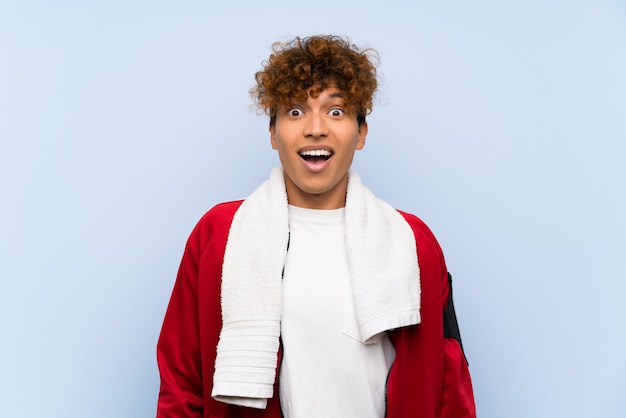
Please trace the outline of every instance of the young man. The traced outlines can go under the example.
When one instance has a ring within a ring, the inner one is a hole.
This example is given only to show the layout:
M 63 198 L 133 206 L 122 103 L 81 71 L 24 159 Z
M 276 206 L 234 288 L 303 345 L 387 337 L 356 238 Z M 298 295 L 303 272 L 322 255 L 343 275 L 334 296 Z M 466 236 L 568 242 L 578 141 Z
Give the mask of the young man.
M 257 86 L 251 91 L 259 107 L 270 116 L 270 140 L 282 163 L 248 199 L 216 205 L 199 222 L 188 240 L 158 343 L 158 360 L 161 378 L 157 417 L 396 417 L 453 418 L 476 417 L 471 384 L 454 317 L 449 277 L 440 246 L 426 225 L 415 216 L 395 210 L 363 186 L 358 175 L 350 169 L 355 151 L 363 148 L 368 130 L 366 119 L 377 86 L 376 71 L 369 54 L 337 36 L 316 36 L 274 45 L 273 53 L 256 77 Z

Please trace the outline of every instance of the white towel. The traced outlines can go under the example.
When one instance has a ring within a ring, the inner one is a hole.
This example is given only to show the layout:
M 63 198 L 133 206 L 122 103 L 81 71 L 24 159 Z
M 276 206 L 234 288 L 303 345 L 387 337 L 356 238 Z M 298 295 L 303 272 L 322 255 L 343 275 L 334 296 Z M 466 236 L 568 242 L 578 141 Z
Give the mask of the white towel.
M 282 167 L 276 167 L 267 180 L 244 201 L 234 216 L 229 234 L 223 263 L 221 300 L 223 323 L 217 350 L 212 397 L 221 401 L 263 408 L 272 396 L 276 371 L 280 332 L 282 286 L 282 274 L 287 252 L 289 233 L 288 205 Z M 376 197 L 362 183 L 357 173 L 351 169 L 349 175 L 345 214 L 346 241 L 352 293 L 348 301 L 353 304 L 354 317 L 347 320 L 344 328 L 346 334 L 364 343 L 376 342 L 380 333 L 395 328 L 418 324 L 420 320 L 420 292 L 419 271 L 414 234 L 405 219 L 391 206 Z

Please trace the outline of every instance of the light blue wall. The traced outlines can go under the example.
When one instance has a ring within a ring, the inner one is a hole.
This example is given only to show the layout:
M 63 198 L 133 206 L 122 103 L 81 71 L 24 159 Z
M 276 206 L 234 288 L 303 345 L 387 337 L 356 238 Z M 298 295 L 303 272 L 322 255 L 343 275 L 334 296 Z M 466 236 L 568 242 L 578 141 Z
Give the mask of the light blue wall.
M 266 118 L 250 111 L 248 90 L 272 42 L 297 34 L 330 33 L 350 36 L 356 43 L 377 48 L 382 56 L 382 85 L 366 148 L 358 154 L 355 165 L 370 188 L 395 206 L 420 215 L 437 234 L 455 278 L 456 302 L 481 418 L 623 417 L 626 412 L 626 284 L 626 163 L 626 4 L 620 0 L 554 1 L 378 1 L 258 2 L 70 1 L 0 1 L 0 418 L 153 417 L 158 386 L 154 347 L 186 237 L 199 217 L 215 203 L 248 195 L 278 161 L 269 145 Z

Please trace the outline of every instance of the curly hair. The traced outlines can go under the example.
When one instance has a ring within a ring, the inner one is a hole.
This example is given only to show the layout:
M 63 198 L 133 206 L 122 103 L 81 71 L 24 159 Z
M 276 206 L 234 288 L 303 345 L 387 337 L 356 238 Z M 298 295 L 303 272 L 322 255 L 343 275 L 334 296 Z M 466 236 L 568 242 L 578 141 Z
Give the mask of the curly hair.
M 297 37 L 286 43 L 277 42 L 272 45 L 272 53 L 267 61 L 263 62 L 264 69 L 255 74 L 256 85 L 249 91 L 258 109 L 270 117 L 270 122 L 274 124 L 278 108 L 290 106 L 292 98 L 304 102 L 309 94 L 313 97 L 318 97 L 320 93 L 332 85 L 341 91 L 348 111 L 355 113 L 359 124 L 365 122 L 366 115 L 371 113 L 373 105 L 373 97 L 378 85 L 376 73 L 376 67 L 378 63 L 378 53 L 371 48 L 362 50 L 346 39 L 331 35 L 301 38 Z

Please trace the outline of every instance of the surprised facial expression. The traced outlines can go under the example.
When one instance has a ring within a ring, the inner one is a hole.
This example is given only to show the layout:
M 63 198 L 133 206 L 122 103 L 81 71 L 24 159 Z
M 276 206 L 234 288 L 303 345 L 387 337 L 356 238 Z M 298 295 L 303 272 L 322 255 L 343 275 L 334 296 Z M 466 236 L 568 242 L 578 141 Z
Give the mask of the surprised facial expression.
M 362 150 L 367 133 L 366 121 L 359 125 L 355 114 L 346 108 L 340 91 L 333 86 L 324 90 L 316 97 L 308 96 L 306 101 L 292 101 L 292 107 L 278 109 L 275 122 L 269 126 L 272 148 L 278 151 L 279 157 L 284 170 L 287 193 L 289 204 L 301 207 L 317 209 L 335 209 L 345 206 L 345 197 L 347 188 L 348 172 L 356 150 Z

